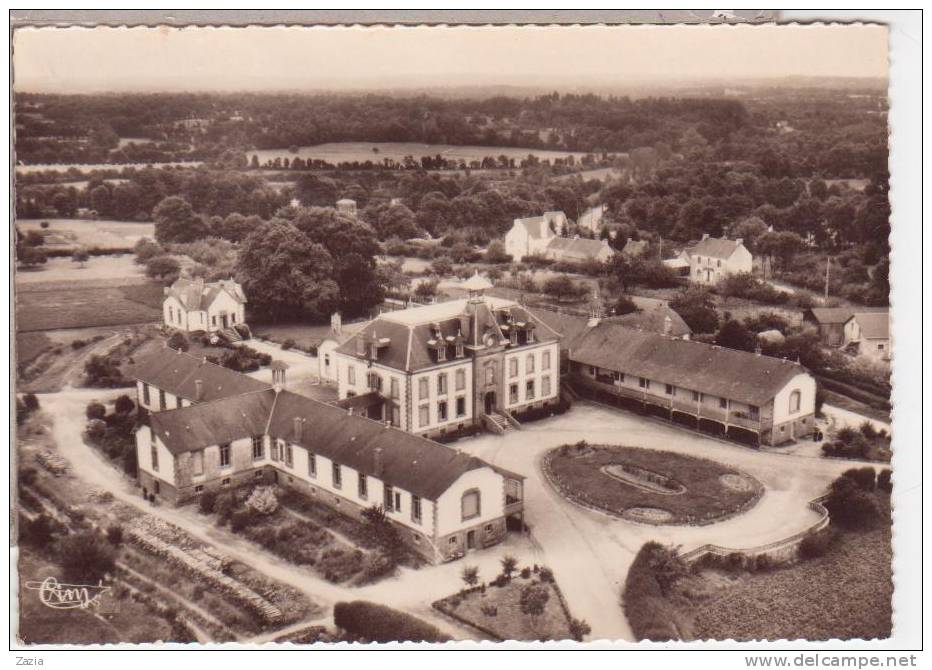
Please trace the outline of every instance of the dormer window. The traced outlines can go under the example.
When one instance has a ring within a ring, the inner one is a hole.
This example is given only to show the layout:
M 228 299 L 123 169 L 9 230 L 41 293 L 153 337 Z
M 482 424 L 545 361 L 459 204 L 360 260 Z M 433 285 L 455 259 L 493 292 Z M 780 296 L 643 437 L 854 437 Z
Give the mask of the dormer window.
M 509 336 L 510 341 L 511 345 L 518 345 L 518 334 L 516 329 L 510 329 Z
M 462 342 L 458 342 L 455 346 L 455 354 L 456 358 L 463 358 L 465 354 L 464 351 L 464 346 Z
M 438 362 L 446 361 L 446 346 L 441 343 L 437 348 L 437 358 Z

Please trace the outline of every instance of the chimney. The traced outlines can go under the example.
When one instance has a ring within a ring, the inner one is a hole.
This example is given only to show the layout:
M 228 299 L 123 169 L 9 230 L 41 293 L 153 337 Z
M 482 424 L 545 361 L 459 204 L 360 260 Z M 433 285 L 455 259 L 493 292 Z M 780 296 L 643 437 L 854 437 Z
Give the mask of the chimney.
M 373 455 L 373 464 L 374 476 L 381 479 L 383 472 L 382 451 L 381 447 L 375 447 Z
M 708 233 L 704 233 L 702 236 L 702 240 L 706 240 L 709 238 L 709 234 Z
M 203 381 L 200 379 L 195 379 L 195 400 L 199 402 L 203 399 Z
M 736 242 L 737 245 L 739 245 L 743 244 L 743 238 L 736 238 L 735 242 Z
M 759 343 L 758 343 L 755 348 L 754 353 L 759 357 L 762 353 L 762 349 Z
M 273 387 L 276 393 L 280 392 L 285 388 L 286 382 L 286 376 L 287 364 L 279 360 L 274 360 L 271 364 Z
M 300 441 L 303 436 L 303 428 L 304 420 L 299 417 L 293 417 L 293 427 L 294 437 L 295 441 Z
M 341 335 L 342 331 L 342 325 L 341 314 L 338 312 L 334 312 L 331 316 L 331 333 L 336 336 Z
M 663 328 L 663 335 L 670 335 L 672 331 L 672 321 L 668 314 L 667 316 L 664 317 Z

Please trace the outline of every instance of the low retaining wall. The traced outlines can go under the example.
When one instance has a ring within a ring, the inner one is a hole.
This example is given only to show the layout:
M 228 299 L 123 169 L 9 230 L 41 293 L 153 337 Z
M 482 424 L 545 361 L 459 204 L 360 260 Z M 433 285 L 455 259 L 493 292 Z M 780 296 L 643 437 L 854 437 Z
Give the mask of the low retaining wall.
M 796 558 L 798 546 L 807 537 L 822 530 L 830 524 L 829 513 L 823 504 L 828 496 L 824 495 L 807 502 L 808 507 L 820 515 L 820 519 L 807 529 L 780 540 L 750 548 L 728 548 L 712 544 L 705 544 L 680 555 L 685 562 L 691 564 L 701 560 L 709 555 L 724 557 L 735 554 L 748 558 L 755 558 L 765 554 L 775 563 L 784 563 L 792 561 Z

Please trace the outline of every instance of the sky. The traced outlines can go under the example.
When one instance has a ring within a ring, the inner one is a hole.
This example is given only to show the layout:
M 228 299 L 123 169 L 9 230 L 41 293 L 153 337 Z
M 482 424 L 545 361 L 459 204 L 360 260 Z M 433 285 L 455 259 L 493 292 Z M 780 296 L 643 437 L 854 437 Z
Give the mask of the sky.
M 490 85 L 569 86 L 579 84 L 764 78 L 794 76 L 887 77 L 887 28 L 875 25 L 781 26 L 712 26 L 429 27 L 121 28 L 25 28 L 14 31 L 14 86 L 17 91 L 71 93 L 109 91 L 250 90 Z

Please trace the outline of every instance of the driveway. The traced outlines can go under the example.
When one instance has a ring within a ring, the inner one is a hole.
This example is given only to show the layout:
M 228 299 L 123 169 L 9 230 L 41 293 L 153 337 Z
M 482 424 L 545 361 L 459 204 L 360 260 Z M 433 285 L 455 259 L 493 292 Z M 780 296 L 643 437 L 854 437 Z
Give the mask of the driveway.
M 522 430 L 457 442 L 455 447 L 527 476 L 525 491 L 526 518 L 546 564 L 553 569 L 574 616 L 585 619 L 592 627 L 591 639 L 634 639 L 619 606 L 620 592 L 629 567 L 641 545 L 650 540 L 679 545 L 686 551 L 708 542 L 735 548 L 748 548 L 785 538 L 812 525 L 818 518 L 805 503 L 820 494 L 833 479 L 852 466 L 852 462 L 763 452 L 699 435 L 668 424 L 580 400 L 563 416 L 523 425 Z M 582 440 L 656 449 L 693 455 L 726 463 L 757 478 L 765 486 L 765 493 L 752 510 L 732 519 L 702 527 L 639 525 L 577 506 L 556 493 L 543 478 L 539 464 L 542 455 L 553 447 Z

